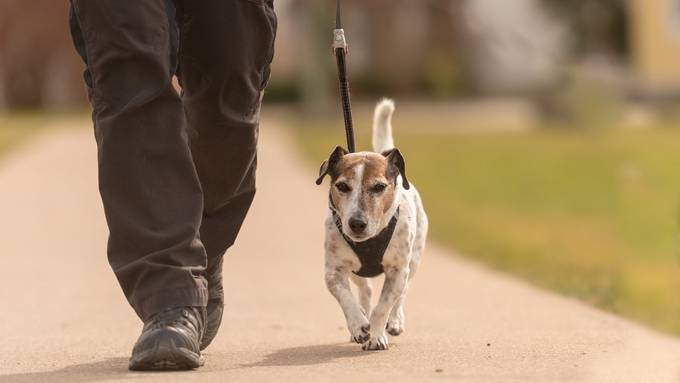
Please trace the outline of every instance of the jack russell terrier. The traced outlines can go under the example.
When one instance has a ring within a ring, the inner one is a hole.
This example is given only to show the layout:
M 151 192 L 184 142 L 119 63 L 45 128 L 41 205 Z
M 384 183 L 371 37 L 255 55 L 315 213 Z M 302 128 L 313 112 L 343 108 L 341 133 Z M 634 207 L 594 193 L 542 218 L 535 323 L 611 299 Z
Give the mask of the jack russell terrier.
M 375 107 L 373 131 L 373 152 L 348 153 L 344 148 L 337 147 L 321 167 L 319 177 L 316 182 L 320 185 L 326 175 L 330 176 L 329 211 L 325 224 L 325 280 L 328 290 L 336 298 L 344 313 L 353 342 L 362 344 L 362 350 L 386 350 L 389 346 L 387 334 L 398 336 L 405 330 L 404 304 L 409 282 L 416 272 L 424 249 L 428 227 L 428 220 L 419 194 L 406 177 L 404 158 L 393 142 L 391 120 L 394 109 L 393 101 L 384 99 Z M 372 287 L 370 278 L 385 274 L 383 289 L 375 307 L 371 306 Z M 358 287 L 358 301 L 350 290 L 349 279 Z

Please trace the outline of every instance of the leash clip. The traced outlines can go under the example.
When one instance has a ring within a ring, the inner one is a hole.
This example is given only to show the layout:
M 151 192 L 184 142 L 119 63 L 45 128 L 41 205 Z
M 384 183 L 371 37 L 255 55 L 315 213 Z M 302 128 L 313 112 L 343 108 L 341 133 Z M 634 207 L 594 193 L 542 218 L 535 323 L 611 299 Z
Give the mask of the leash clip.
M 337 49 L 343 49 L 346 55 L 349 52 L 348 45 L 346 41 L 344 30 L 344 29 L 339 28 L 341 29 L 334 29 L 333 32 L 333 46 L 332 44 L 333 52 L 335 53 Z

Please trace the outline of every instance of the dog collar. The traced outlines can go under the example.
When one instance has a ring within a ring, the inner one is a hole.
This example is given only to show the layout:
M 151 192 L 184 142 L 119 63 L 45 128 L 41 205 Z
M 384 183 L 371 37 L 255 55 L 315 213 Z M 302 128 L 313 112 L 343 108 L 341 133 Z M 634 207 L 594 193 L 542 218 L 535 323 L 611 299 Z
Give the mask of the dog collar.
M 360 260 L 361 268 L 354 273 L 360 277 L 369 278 L 377 276 L 385 272 L 382 263 L 384 254 L 392 238 L 395 231 L 399 216 L 399 207 L 395 212 L 389 223 L 378 235 L 361 242 L 356 242 L 343 233 L 341 219 L 337 213 L 333 204 L 332 200 L 330 200 L 330 207 L 335 225 L 344 239 Z

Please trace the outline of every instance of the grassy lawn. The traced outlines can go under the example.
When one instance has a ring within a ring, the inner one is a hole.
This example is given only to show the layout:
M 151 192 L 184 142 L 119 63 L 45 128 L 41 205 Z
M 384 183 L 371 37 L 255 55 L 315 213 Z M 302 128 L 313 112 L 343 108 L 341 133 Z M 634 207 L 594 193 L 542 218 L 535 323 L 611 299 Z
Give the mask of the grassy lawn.
M 0 158 L 7 153 L 9 149 L 15 146 L 37 129 L 36 124 L 30 122 L 33 119 L 26 116 L 6 115 L 0 115 Z
M 22 144 L 28 138 L 46 128 L 55 128 L 71 126 L 82 126 L 87 117 L 85 113 L 77 112 L 49 113 L 33 112 L 16 112 L 5 114 L 0 113 L 0 160 L 9 152 Z
M 463 134 L 429 130 L 429 134 L 401 128 L 398 114 L 394 121 L 397 145 L 406 156 L 409 177 L 422 193 L 431 222 L 431 237 L 438 241 L 497 268 L 520 276 L 534 283 L 581 299 L 592 304 L 680 336 L 680 239 L 678 225 L 680 218 L 680 131 L 661 127 L 649 130 L 584 133 L 545 130 L 528 133 L 497 133 Z M 293 120 L 299 142 L 315 169 L 336 144 L 345 142 L 340 122 Z M 365 148 L 369 145 L 367 118 L 361 118 L 359 146 Z

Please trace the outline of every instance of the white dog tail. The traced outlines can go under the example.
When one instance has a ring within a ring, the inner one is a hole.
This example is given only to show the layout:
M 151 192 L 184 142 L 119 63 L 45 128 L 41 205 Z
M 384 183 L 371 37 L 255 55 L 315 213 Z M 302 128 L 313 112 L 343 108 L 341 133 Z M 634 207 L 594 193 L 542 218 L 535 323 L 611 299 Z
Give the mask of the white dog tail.
M 395 108 L 393 100 L 384 98 L 376 106 L 374 113 L 373 133 L 372 142 L 374 151 L 380 153 L 394 148 L 394 143 L 392 133 L 391 119 Z

